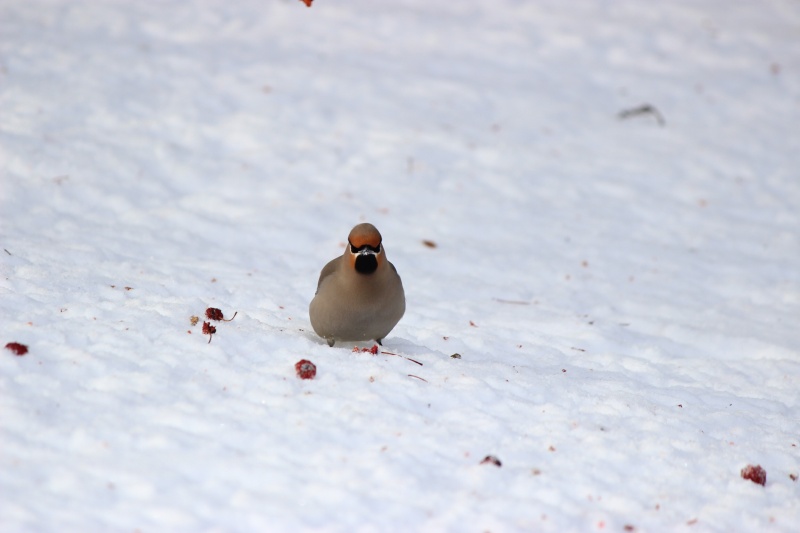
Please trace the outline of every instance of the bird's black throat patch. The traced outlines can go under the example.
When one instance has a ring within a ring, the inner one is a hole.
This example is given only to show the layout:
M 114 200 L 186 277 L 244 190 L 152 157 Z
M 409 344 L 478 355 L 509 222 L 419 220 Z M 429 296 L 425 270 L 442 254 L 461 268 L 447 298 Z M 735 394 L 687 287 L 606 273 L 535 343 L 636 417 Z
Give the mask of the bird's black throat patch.
M 371 274 L 377 269 L 378 265 L 377 257 L 372 254 L 363 254 L 356 257 L 355 263 L 355 267 L 356 271 L 362 274 Z

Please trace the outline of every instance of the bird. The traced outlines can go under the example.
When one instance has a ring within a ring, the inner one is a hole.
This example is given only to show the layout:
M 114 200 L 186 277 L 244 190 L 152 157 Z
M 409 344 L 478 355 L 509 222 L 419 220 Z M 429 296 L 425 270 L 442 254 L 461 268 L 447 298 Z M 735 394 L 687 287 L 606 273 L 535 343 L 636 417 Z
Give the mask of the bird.
M 316 334 L 326 340 L 332 348 L 337 341 L 362 341 L 375 340 L 379 345 L 401 319 L 405 311 L 405 296 L 402 281 L 393 264 L 387 259 L 380 232 L 371 223 L 360 223 L 352 228 L 348 237 L 348 243 L 343 254 L 328 262 L 321 271 L 315 295 L 309 305 L 310 322 Z

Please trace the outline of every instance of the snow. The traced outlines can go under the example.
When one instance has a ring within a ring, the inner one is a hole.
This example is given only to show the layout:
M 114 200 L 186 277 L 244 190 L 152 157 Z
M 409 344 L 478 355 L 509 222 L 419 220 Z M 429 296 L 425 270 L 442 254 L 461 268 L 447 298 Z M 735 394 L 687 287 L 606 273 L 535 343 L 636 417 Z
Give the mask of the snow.
M 795 531 L 800 519 L 800 433 L 800 179 L 800 5 L 790 0 L 639 2 L 480 0 L 382 2 L 317 0 L 309 10 L 300 1 L 220 1 L 17 0 L 0 6 L 0 318 L 0 344 L 19 341 L 31 349 L 24 357 L 0 350 L 0 522 L 4 531 L 625 531 Z M 352 225 L 367 220 L 376 225 L 406 287 L 407 313 L 376 355 L 328 346 L 311 331 L 307 311 L 321 267 L 339 252 Z M 205 308 L 218 307 L 234 321 L 218 323 L 210 344 L 201 329 Z M 768 474 L 764 488 L 739 477 L 746 464 L 761 464 Z M 664 115 L 664 127 L 650 113 L 619 120 L 617 113 L 648 103 Z M 299 380 L 293 366 L 303 358 L 317 365 L 316 379 Z M 489 454 L 503 466 L 480 463 Z

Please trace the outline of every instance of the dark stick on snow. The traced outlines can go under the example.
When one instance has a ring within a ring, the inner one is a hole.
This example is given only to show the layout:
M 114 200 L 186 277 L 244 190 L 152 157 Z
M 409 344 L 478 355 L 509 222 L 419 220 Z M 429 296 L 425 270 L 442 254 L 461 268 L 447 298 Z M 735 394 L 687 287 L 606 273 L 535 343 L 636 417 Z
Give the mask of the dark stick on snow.
M 665 126 L 665 120 L 659 111 L 651 104 L 643 104 L 643 105 L 633 108 L 623 110 L 618 113 L 618 117 L 622 120 L 641 115 L 650 114 L 654 116 L 661 127 Z
M 382 354 L 393 355 L 398 356 L 417 364 L 424 367 L 423 363 L 409 357 L 401 355 L 386 351 L 381 351 Z
M 526 301 L 518 300 L 510 300 L 498 298 L 493 298 L 493 300 L 499 303 L 507 304 L 522 305 L 530 305 L 530 302 Z

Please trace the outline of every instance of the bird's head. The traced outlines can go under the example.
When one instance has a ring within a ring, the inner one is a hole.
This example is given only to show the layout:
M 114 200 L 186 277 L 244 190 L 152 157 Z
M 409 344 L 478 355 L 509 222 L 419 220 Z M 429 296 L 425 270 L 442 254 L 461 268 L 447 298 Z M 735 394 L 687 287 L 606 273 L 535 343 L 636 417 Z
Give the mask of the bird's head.
M 373 273 L 386 261 L 382 243 L 382 237 L 376 227 L 368 223 L 362 223 L 355 226 L 351 231 L 348 237 L 348 249 L 345 254 L 349 257 L 350 265 L 360 274 L 368 275 Z

